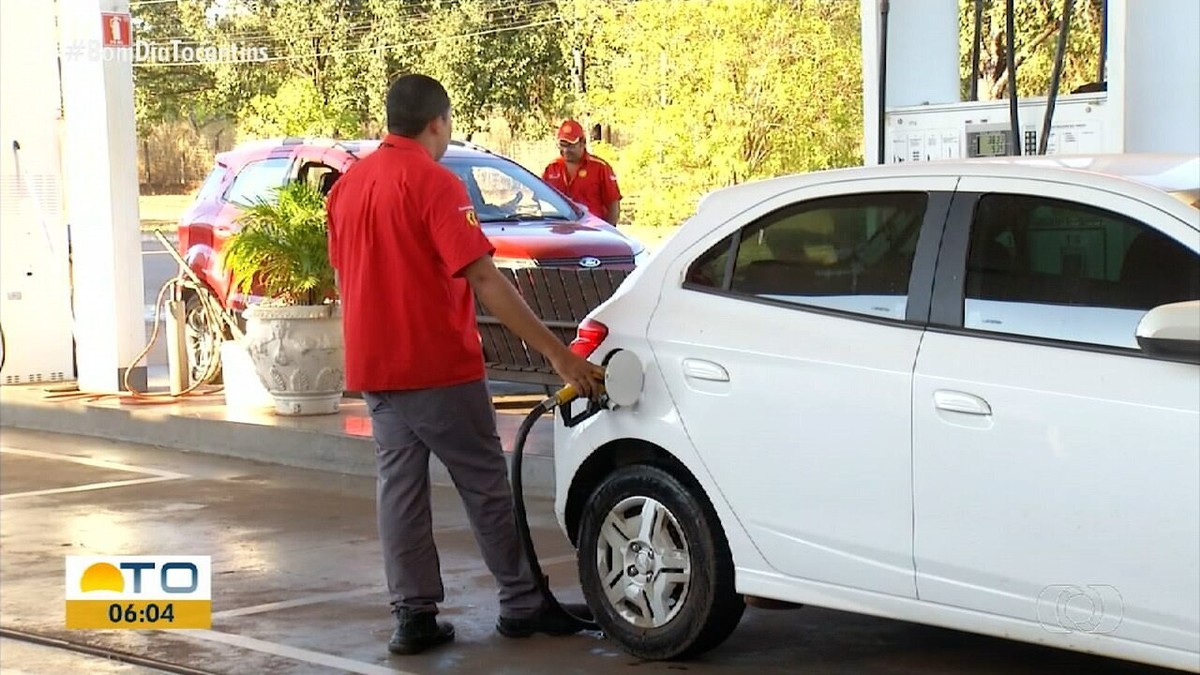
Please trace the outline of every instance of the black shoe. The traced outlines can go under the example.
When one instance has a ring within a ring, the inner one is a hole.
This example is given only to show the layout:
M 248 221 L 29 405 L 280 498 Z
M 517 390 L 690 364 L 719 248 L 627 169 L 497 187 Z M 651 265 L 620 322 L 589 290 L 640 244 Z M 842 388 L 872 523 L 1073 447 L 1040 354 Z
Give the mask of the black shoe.
M 577 633 L 587 628 L 586 624 L 569 615 L 556 605 L 543 609 L 539 614 L 526 618 L 509 618 L 501 616 L 496 623 L 496 629 L 501 635 L 511 638 L 525 638 L 537 633 L 542 633 L 553 636 L 565 636 Z
M 452 623 L 436 621 L 435 614 L 429 612 L 415 613 L 405 608 L 400 608 L 394 612 L 397 624 L 388 644 L 388 651 L 394 654 L 412 655 L 453 640 L 455 632 Z

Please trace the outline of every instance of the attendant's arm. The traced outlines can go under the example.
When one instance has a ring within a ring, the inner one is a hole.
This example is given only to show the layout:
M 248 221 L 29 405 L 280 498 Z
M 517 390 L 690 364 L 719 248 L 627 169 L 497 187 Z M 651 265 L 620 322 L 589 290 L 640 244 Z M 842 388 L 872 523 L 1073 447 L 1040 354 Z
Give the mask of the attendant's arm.
M 615 226 L 618 222 L 620 213 L 620 199 L 610 202 L 608 208 L 608 212 L 606 219 L 609 223 Z

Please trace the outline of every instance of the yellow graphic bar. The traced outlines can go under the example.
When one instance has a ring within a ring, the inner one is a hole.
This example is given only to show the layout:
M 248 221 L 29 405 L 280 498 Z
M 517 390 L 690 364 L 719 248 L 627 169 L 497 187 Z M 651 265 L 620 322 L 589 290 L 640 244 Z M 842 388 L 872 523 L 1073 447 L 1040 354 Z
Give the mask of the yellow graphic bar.
M 66 629 L 129 629 L 152 630 L 175 629 L 211 629 L 212 604 L 211 600 L 67 600 L 66 605 Z

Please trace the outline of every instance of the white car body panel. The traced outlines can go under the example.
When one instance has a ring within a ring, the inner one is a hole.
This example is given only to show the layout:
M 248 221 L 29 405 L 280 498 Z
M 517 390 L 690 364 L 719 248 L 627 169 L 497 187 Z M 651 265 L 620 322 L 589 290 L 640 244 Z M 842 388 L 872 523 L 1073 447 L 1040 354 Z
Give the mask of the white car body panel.
M 580 467 L 599 447 L 629 439 L 651 442 L 677 458 L 694 475 L 713 504 L 733 554 L 738 593 L 922 623 L 1200 672 L 1200 366 L 1101 349 L 1083 349 L 981 332 L 926 330 L 868 318 L 754 302 L 680 288 L 687 265 L 728 233 L 787 202 L 859 190 L 865 181 L 916 183 L 962 192 L 1013 189 L 1108 208 L 1156 226 L 1194 251 L 1200 250 L 1198 211 L 1144 182 L 1175 190 L 1178 166 L 1167 180 L 1148 170 L 1135 181 L 1075 169 L 1123 167 L 1128 158 L 1026 159 L 1003 161 L 935 162 L 841 170 L 766 180 L 717 191 L 704 198 L 697 214 L 623 284 L 616 294 L 590 315 L 611 329 L 594 362 L 615 348 L 634 350 L 645 365 L 645 394 L 634 407 L 600 413 L 570 430 L 555 423 L 556 513 L 565 529 L 565 499 Z M 1120 594 L 1120 622 L 1112 612 L 1080 616 L 1079 602 L 1108 601 L 1110 586 Z M 1116 334 L 1137 323 L 1131 315 L 1087 315 Z M 1009 308 L 1008 321 L 1037 322 L 1041 307 Z M 1087 327 L 1067 318 L 1062 337 L 1082 336 Z M 1067 630 L 1057 623 L 1063 617 L 1079 623 Z M 1046 596 L 1048 586 L 1067 594 Z
M 1013 342 L 1002 335 L 955 335 L 932 331 L 926 335 L 917 364 L 914 404 L 914 452 L 915 546 L 919 597 L 924 600 L 994 613 L 1066 633 L 1060 621 L 1095 632 L 1176 649 L 1195 648 L 1200 625 L 1200 507 L 1196 487 L 1200 477 L 1200 393 L 1197 366 L 1093 350 Z M 1020 180 L 963 179 L 961 190 L 1018 192 L 1078 202 L 1131 216 L 1168 234 L 1194 251 L 1200 250 L 1200 234 L 1163 211 L 1131 199 L 1091 188 Z M 1123 326 L 1125 342 L 1135 348 L 1134 332 L 1142 311 L 1093 309 L 1092 314 L 1108 313 Z M 934 399 L 949 392 L 982 402 L 988 412 L 948 410 Z
M 566 495 L 580 467 L 596 449 L 611 443 L 632 438 L 648 442 L 670 451 L 678 459 L 688 466 L 706 494 L 725 527 L 725 533 L 737 564 L 758 568 L 765 564 L 740 527 L 735 516 L 696 456 L 665 386 L 645 337 L 644 329 L 627 332 L 613 331 L 593 359 L 598 361 L 614 349 L 627 349 L 638 356 L 644 367 L 644 395 L 634 406 L 600 414 L 570 428 L 564 426 L 561 413 L 557 413 L 554 430 L 556 484 L 555 515 L 561 527 L 566 531 Z M 618 305 L 622 326 L 645 327 L 658 301 L 658 294 L 644 292 L 660 287 L 665 266 L 664 259 L 655 254 L 644 266 L 635 269 L 613 295 L 592 313 L 592 318 L 617 325 L 606 316 L 607 308 Z M 644 283 L 637 283 L 641 277 L 652 277 Z
M 915 595 L 912 564 L 910 447 L 895 440 L 911 438 L 911 377 L 922 330 L 898 323 L 869 321 L 688 290 L 674 283 L 665 285 L 647 334 L 686 430 L 710 474 L 721 477 L 720 488 L 772 569 L 798 577 L 910 597 Z M 952 190 L 958 179 L 907 177 L 845 181 L 784 192 L 728 220 L 709 238 L 717 240 L 767 214 L 797 202 L 843 194 Z M 696 363 L 726 370 L 728 381 L 715 381 L 693 372 Z M 679 280 L 699 247 L 677 258 L 667 277 Z M 731 410 L 742 411 L 747 424 L 729 424 Z M 747 455 L 753 455 L 755 471 L 745 471 Z M 869 313 L 901 320 L 904 314 Z M 873 306 L 894 305 L 901 296 Z M 692 330 L 678 330 L 692 321 Z
M 1173 649 L 1098 633 L 1078 632 L 1051 632 L 1041 625 L 978 611 L 891 595 L 816 583 L 783 575 L 738 568 L 738 591 L 749 595 L 903 621 L 908 621 L 1053 647 L 1126 659 L 1144 663 L 1193 672 L 1200 670 L 1200 657 L 1193 650 Z

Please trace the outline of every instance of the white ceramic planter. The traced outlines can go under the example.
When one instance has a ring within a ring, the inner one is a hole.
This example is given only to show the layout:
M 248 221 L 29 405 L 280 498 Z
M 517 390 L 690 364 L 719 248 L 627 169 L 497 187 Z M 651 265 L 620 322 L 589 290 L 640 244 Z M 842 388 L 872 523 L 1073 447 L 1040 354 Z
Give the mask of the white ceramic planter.
M 336 413 L 344 390 L 344 351 L 340 309 L 339 305 L 301 306 L 259 306 L 246 309 L 247 328 L 245 342 L 259 379 L 274 398 L 277 415 L 309 415 Z

